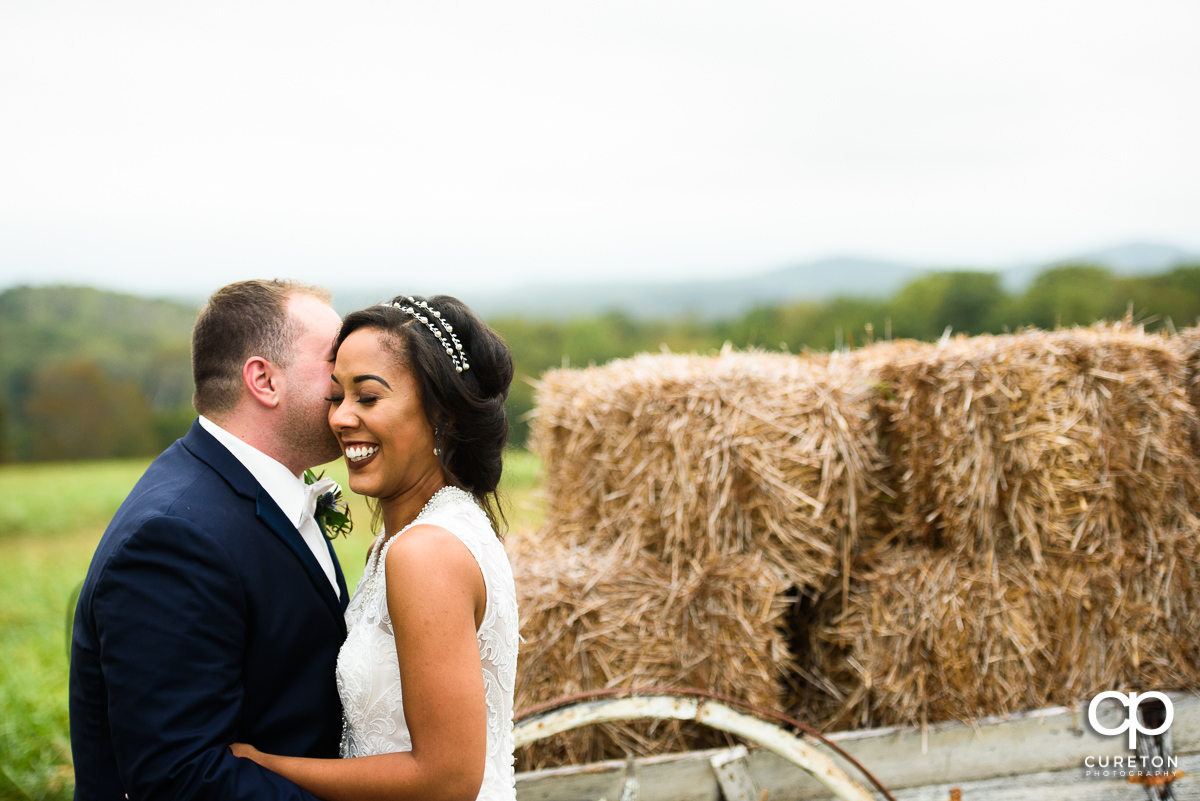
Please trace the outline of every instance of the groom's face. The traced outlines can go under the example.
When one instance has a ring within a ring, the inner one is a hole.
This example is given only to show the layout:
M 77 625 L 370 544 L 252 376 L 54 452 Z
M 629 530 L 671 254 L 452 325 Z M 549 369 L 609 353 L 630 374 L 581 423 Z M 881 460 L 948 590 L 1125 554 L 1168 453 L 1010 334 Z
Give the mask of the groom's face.
M 286 411 L 284 417 L 285 438 L 292 445 L 297 460 L 308 466 L 323 464 L 341 457 L 341 449 L 328 424 L 327 416 L 329 405 L 327 399 L 332 369 L 332 348 L 342 321 L 332 308 L 317 297 L 305 294 L 296 294 L 289 299 L 289 311 L 294 321 L 302 325 L 302 333 L 297 337 L 292 362 L 284 371 L 286 378 Z

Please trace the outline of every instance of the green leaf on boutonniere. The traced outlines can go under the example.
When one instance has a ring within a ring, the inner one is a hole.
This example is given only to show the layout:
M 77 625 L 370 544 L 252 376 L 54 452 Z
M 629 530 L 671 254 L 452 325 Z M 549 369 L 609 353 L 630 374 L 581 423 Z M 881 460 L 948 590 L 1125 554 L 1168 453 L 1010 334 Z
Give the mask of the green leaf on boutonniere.
M 340 487 L 330 479 L 333 486 L 331 490 L 318 496 L 313 516 L 324 536 L 330 541 L 340 535 L 347 536 L 353 528 L 348 502 L 343 499 Z M 311 485 L 322 479 L 323 475 L 315 474 L 310 468 L 304 472 L 304 484 Z

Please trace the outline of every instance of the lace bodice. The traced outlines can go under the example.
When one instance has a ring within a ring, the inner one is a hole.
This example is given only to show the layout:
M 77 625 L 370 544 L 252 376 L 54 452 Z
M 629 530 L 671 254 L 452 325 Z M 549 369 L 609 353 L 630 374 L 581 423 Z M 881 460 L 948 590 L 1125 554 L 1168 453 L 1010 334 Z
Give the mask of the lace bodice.
M 450 531 L 464 543 L 479 564 L 486 586 L 486 608 L 477 636 L 487 704 L 487 760 L 479 800 L 495 801 L 515 799 L 513 760 L 512 713 L 518 643 L 518 620 L 515 589 L 510 565 L 503 547 L 486 518 L 470 494 L 450 486 L 438 492 L 413 523 L 385 542 L 374 545 L 365 570 L 345 614 L 349 633 L 337 660 L 337 683 L 346 723 L 341 756 L 352 757 L 411 750 L 412 743 L 404 715 L 399 668 L 392 624 L 387 609 L 384 564 L 389 546 L 415 524 L 432 524 Z

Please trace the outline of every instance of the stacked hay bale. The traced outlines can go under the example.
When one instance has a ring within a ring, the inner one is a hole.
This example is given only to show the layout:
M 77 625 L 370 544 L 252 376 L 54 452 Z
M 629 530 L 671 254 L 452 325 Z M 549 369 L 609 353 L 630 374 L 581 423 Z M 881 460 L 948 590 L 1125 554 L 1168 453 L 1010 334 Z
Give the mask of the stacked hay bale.
M 819 709 L 833 727 L 893 724 L 977 716 L 1077 701 L 1116 687 L 1173 688 L 1200 686 L 1194 634 L 1200 628 L 1200 589 L 1195 572 L 1199 462 L 1191 445 L 1196 415 L 1187 395 L 1185 362 L 1166 340 L 1123 325 L 967 339 L 856 358 L 889 388 L 882 401 L 898 499 L 887 544 L 861 550 L 849 604 L 823 609 L 821 626 L 809 632 L 818 675 L 839 703 Z
M 588 689 L 645 685 L 700 687 L 787 711 L 830 730 L 966 718 L 1084 700 L 1102 690 L 1200 688 L 1200 530 L 1200 457 L 1188 364 L 1200 362 L 1200 332 L 1167 340 L 1124 324 L 1086 329 L 955 339 L 936 344 L 891 342 L 825 358 L 725 352 L 718 357 L 645 356 L 585 371 L 551 371 L 542 380 L 532 434 L 546 473 L 547 523 L 541 534 L 513 542 L 524 637 L 517 691 L 517 709 Z M 576 733 L 519 755 L 523 768 L 678 747 L 691 731 L 665 725 Z
M 519 594 L 523 641 L 516 689 L 517 709 L 605 687 L 707 688 L 734 693 L 750 702 L 774 708 L 780 704 L 778 671 L 792 661 L 781 627 L 790 604 L 787 583 L 756 554 L 703 559 L 672 576 L 670 567 L 658 559 L 630 559 L 618 550 L 569 546 L 524 538 L 510 541 L 509 550 Z M 607 724 L 560 735 L 519 752 L 518 764 L 525 769 L 622 757 L 627 753 L 657 753 L 724 743 L 722 737 L 674 721 L 657 724 Z
M 922 349 L 879 368 L 879 374 L 895 399 L 883 402 L 898 464 L 904 464 L 898 525 L 903 540 L 981 557 L 1014 552 L 1042 565 L 1047 556 L 1145 557 L 1157 551 L 1154 535 L 1185 515 L 1193 498 L 1179 494 L 1179 480 L 1196 465 L 1187 440 L 1193 413 L 1186 394 L 1185 366 L 1164 339 L 1121 326 L 964 339 Z
M 530 444 L 543 459 L 549 530 L 558 541 L 614 547 L 629 555 L 650 554 L 677 564 L 711 554 L 762 552 L 798 585 L 818 586 L 833 572 L 836 559 L 852 545 L 862 524 L 861 515 L 879 489 L 871 482 L 880 460 L 873 407 L 874 389 L 861 375 L 831 369 L 820 360 L 785 355 L 723 352 L 720 356 L 641 356 L 586 370 L 550 371 L 540 382 Z
M 828 368 L 821 360 L 774 354 L 725 352 L 718 356 L 644 356 L 582 371 L 553 371 L 541 379 L 532 444 L 543 460 L 548 522 L 542 536 L 513 544 L 524 640 L 517 694 L 517 709 L 583 690 L 651 685 L 701 688 L 780 709 L 791 670 L 786 625 L 791 593 L 822 595 L 843 570 L 880 488 L 873 480 L 881 468 L 871 385 L 857 375 Z M 576 734 L 520 754 L 522 766 L 565 758 L 587 760 L 671 747 L 680 736 L 679 727 L 626 726 Z

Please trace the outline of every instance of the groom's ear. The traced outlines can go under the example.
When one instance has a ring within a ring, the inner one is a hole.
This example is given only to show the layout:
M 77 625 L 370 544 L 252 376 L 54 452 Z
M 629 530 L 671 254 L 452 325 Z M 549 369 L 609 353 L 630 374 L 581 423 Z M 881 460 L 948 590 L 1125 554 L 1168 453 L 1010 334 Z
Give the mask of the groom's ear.
M 251 397 L 264 406 L 271 408 L 277 407 L 280 403 L 281 375 L 277 366 L 265 358 L 257 356 L 252 356 L 244 363 L 242 375 L 244 384 Z

